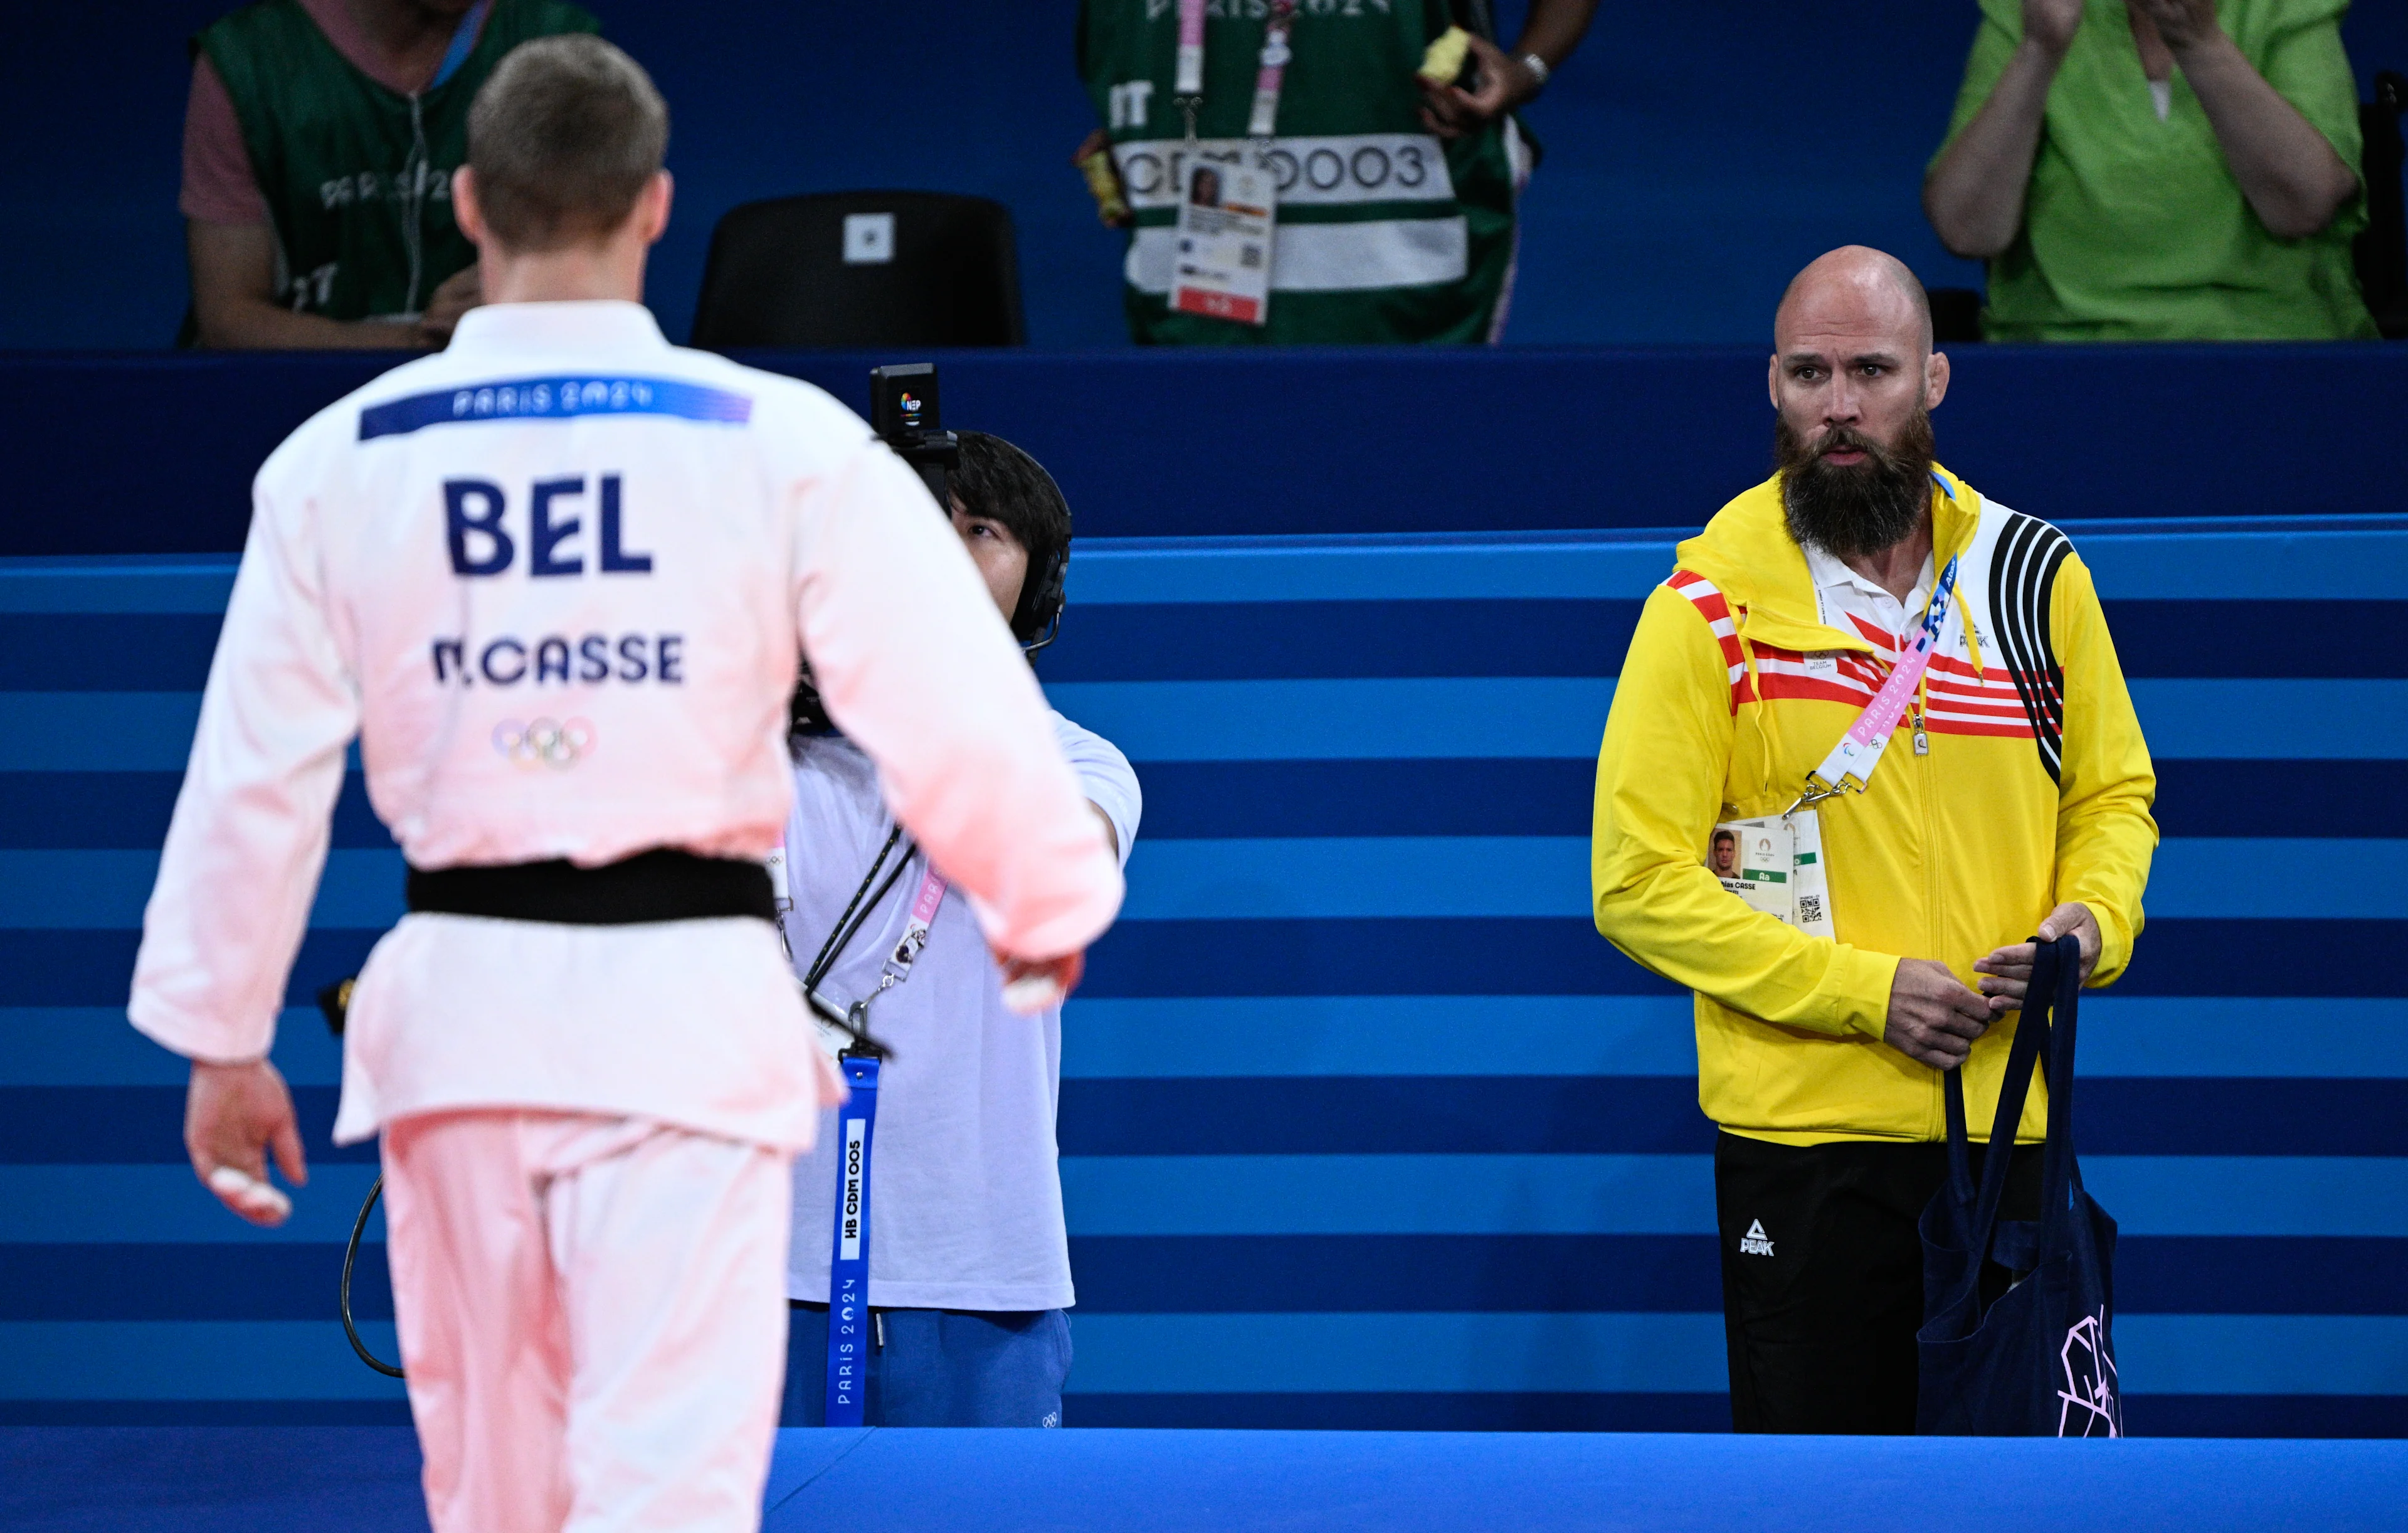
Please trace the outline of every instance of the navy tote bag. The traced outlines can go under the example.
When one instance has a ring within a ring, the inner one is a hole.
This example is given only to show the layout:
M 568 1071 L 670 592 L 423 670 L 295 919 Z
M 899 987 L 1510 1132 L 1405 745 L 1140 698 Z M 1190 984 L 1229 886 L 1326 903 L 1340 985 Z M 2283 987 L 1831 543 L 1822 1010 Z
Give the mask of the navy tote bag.
M 1943 1435 L 2119 1437 L 2125 1434 L 2112 1338 L 2112 1260 L 2117 1226 L 2084 1190 L 2074 1150 L 2074 1067 L 2081 963 L 2076 938 L 2038 944 L 2034 972 L 2008 1060 L 1981 1183 L 1971 1177 L 1963 1088 L 1957 1070 L 1945 1076 L 1949 1177 L 1921 1217 L 1926 1307 L 1920 1332 L 1917 1431 Z M 2040 1220 L 2029 1223 L 2000 1219 L 2014 1139 L 2034 1069 L 2043 1056 L 2050 1096 Z

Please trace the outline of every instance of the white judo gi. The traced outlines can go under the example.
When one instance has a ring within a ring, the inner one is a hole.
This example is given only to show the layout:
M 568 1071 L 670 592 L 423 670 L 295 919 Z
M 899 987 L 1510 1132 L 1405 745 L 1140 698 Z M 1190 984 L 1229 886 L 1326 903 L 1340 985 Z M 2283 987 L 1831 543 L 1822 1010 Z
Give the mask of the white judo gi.
M 265 1053 L 323 862 L 348 742 L 357 736 L 372 803 L 415 867 L 618 860 L 652 847 L 759 860 L 781 842 L 792 793 L 782 731 L 799 647 L 832 714 L 879 765 L 895 812 L 969 899 L 990 941 L 1013 956 L 1052 958 L 1090 943 L 1118 909 L 1120 872 L 1058 747 L 1040 694 L 951 527 L 917 480 L 853 414 L 810 386 L 667 345 L 640 305 L 592 301 L 492 306 L 470 312 L 446 352 L 399 367 L 311 419 L 268 459 L 145 928 L 129 1011 L 142 1032 L 191 1057 L 236 1062 Z M 337 1142 L 383 1133 L 395 1311 L 437 1531 L 755 1526 L 782 1371 L 789 1163 L 837 1091 L 770 924 L 742 917 L 587 926 L 416 912 L 378 943 L 351 1003 Z

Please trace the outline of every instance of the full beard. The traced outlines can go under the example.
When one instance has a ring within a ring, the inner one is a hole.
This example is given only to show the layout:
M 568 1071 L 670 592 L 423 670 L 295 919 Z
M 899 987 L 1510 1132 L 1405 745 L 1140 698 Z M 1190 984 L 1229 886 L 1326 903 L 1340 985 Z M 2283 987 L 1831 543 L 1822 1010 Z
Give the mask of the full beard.
M 1834 426 L 1811 446 L 1782 418 L 1776 418 L 1775 465 L 1781 476 L 1786 523 L 1792 537 L 1842 558 L 1869 556 L 1898 544 L 1916 531 L 1929 506 L 1934 440 L 1928 410 L 1918 408 L 1901 430 L 1896 445 L 1886 449 L 1852 428 Z M 1854 465 L 1832 465 L 1826 455 L 1838 450 L 1862 452 L 1863 461 Z

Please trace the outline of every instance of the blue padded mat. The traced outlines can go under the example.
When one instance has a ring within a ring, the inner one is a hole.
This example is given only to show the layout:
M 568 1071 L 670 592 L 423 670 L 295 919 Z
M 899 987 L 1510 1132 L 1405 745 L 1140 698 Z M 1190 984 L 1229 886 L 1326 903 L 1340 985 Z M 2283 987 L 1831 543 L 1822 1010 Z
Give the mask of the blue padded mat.
M 1077 1430 L 1049 1432 L 853 1429 L 781 1431 L 767 1490 L 766 1529 L 932 1533 L 1249 1533 L 1302 1528 L 1416 1533 L 1490 1528 L 1523 1533 L 1721 1533 L 1758 1527 L 1788 1533 L 2029 1533 L 2143 1528 L 2201 1533 L 2292 1527 L 2326 1533 L 2389 1533 L 2402 1526 L 2398 1487 L 2408 1475 L 2408 1442 L 2135 1440 L 2114 1442 L 1941 1440 L 1746 1439 L 1725 1436 Z M 380 1533 L 423 1530 L 414 1440 L 405 1428 L 44 1428 L 0 1429 L 0 1525 L 14 1533 L 175 1529 L 181 1533 Z

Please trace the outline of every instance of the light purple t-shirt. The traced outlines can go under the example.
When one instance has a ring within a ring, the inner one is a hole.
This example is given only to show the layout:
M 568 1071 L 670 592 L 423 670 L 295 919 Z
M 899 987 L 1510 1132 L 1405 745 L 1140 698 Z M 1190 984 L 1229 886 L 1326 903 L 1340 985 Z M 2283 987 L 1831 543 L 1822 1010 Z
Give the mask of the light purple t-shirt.
M 1054 1134 L 1060 1056 L 1060 1010 L 1017 1017 L 1002 1005 L 1000 974 L 960 895 L 948 891 L 909 978 L 873 1003 L 868 1030 L 894 1052 L 882 1067 L 871 1159 L 869 1303 L 878 1307 L 1018 1311 L 1064 1308 L 1073 1303 Z M 786 843 L 793 908 L 785 925 L 798 972 L 809 966 L 856 891 L 894 824 L 869 760 L 839 735 L 805 740 L 796 769 L 796 794 Z M 787 1293 L 794 1299 L 826 1301 L 837 1163 L 834 1110 L 825 1110 L 816 1149 L 796 1162 Z M 1113 823 L 1124 866 L 1137 833 L 1142 799 L 1134 771 L 1115 746 L 1054 712 L 1056 735 L 1086 796 Z M 843 1005 L 875 992 L 883 956 L 901 938 L 926 864 L 917 853 L 819 988 Z

